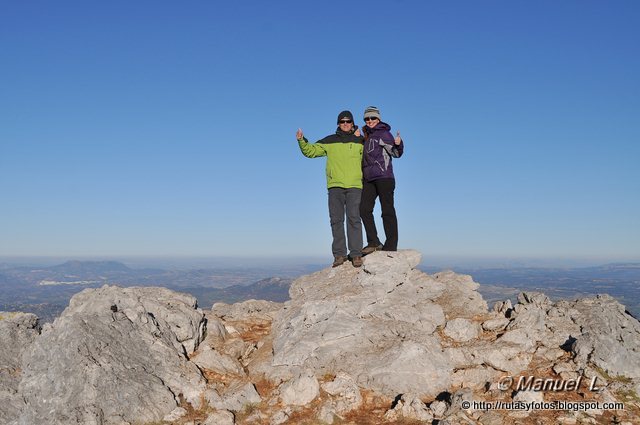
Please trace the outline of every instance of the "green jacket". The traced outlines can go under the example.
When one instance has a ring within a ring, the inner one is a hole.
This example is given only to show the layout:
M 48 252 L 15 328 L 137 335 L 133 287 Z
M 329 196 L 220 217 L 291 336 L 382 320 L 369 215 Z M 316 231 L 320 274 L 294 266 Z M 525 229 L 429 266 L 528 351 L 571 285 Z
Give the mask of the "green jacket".
M 305 138 L 302 140 L 298 141 L 301 152 L 308 158 L 327 156 L 326 168 L 327 186 L 329 188 L 337 187 L 344 188 L 362 188 L 362 159 L 364 138 L 361 136 L 356 136 L 352 133 L 346 133 L 338 129 L 335 134 L 330 135 L 312 144 Z

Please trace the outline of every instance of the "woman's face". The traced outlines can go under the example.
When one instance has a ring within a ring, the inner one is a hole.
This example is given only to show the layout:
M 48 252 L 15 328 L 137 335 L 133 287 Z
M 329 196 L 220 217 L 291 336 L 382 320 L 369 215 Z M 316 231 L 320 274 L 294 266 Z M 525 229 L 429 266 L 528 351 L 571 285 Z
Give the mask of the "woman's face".
M 371 128 L 375 127 L 379 122 L 379 119 L 375 117 L 368 117 L 364 119 L 367 126 Z

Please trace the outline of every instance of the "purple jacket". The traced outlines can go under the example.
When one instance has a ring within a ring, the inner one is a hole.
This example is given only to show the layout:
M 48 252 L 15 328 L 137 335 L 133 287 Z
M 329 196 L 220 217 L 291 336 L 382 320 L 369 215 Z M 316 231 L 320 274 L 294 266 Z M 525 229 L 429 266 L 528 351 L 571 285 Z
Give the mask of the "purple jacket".
M 383 122 L 379 122 L 374 128 L 363 127 L 365 138 L 362 164 L 363 172 L 363 177 L 365 181 L 371 181 L 384 178 L 394 178 L 392 163 L 392 158 L 399 158 L 403 153 L 403 141 L 399 145 L 395 145 L 395 141 L 393 136 L 390 131 L 391 127 L 387 124 Z

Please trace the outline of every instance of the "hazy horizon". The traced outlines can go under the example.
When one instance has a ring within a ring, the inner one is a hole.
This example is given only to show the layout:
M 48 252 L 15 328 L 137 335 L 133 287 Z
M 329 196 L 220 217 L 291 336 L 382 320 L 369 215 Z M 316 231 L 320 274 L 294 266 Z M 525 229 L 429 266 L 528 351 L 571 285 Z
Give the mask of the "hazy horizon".
M 19 266 L 23 265 L 46 266 L 61 264 L 68 261 L 116 261 L 127 265 L 133 268 L 206 268 L 245 268 L 250 267 L 273 268 L 296 265 L 303 266 L 314 265 L 323 266 L 329 264 L 330 256 L 264 256 L 260 257 L 252 256 L 155 256 L 133 255 L 79 256 L 75 255 L 35 256 L 19 256 L 0 256 L 0 265 L 8 265 Z M 465 267 L 544 268 L 564 268 L 601 266 L 610 264 L 633 263 L 640 263 L 640 258 L 618 258 L 610 257 L 606 258 L 578 257 L 567 258 L 549 257 L 479 257 L 457 256 L 423 256 L 420 266 L 427 267 Z

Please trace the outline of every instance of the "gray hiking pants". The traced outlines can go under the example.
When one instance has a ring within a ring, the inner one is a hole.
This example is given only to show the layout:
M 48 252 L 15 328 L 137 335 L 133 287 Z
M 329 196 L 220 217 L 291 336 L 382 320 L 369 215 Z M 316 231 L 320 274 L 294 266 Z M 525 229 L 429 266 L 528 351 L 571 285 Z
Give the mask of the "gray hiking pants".
M 333 237 L 332 250 L 334 256 L 347 256 L 347 245 L 345 239 L 345 233 L 344 224 L 346 211 L 347 223 L 347 235 L 349 254 L 352 258 L 358 256 L 362 256 L 362 228 L 359 209 L 362 190 L 355 188 L 330 188 L 328 191 L 328 199 L 330 219 Z

